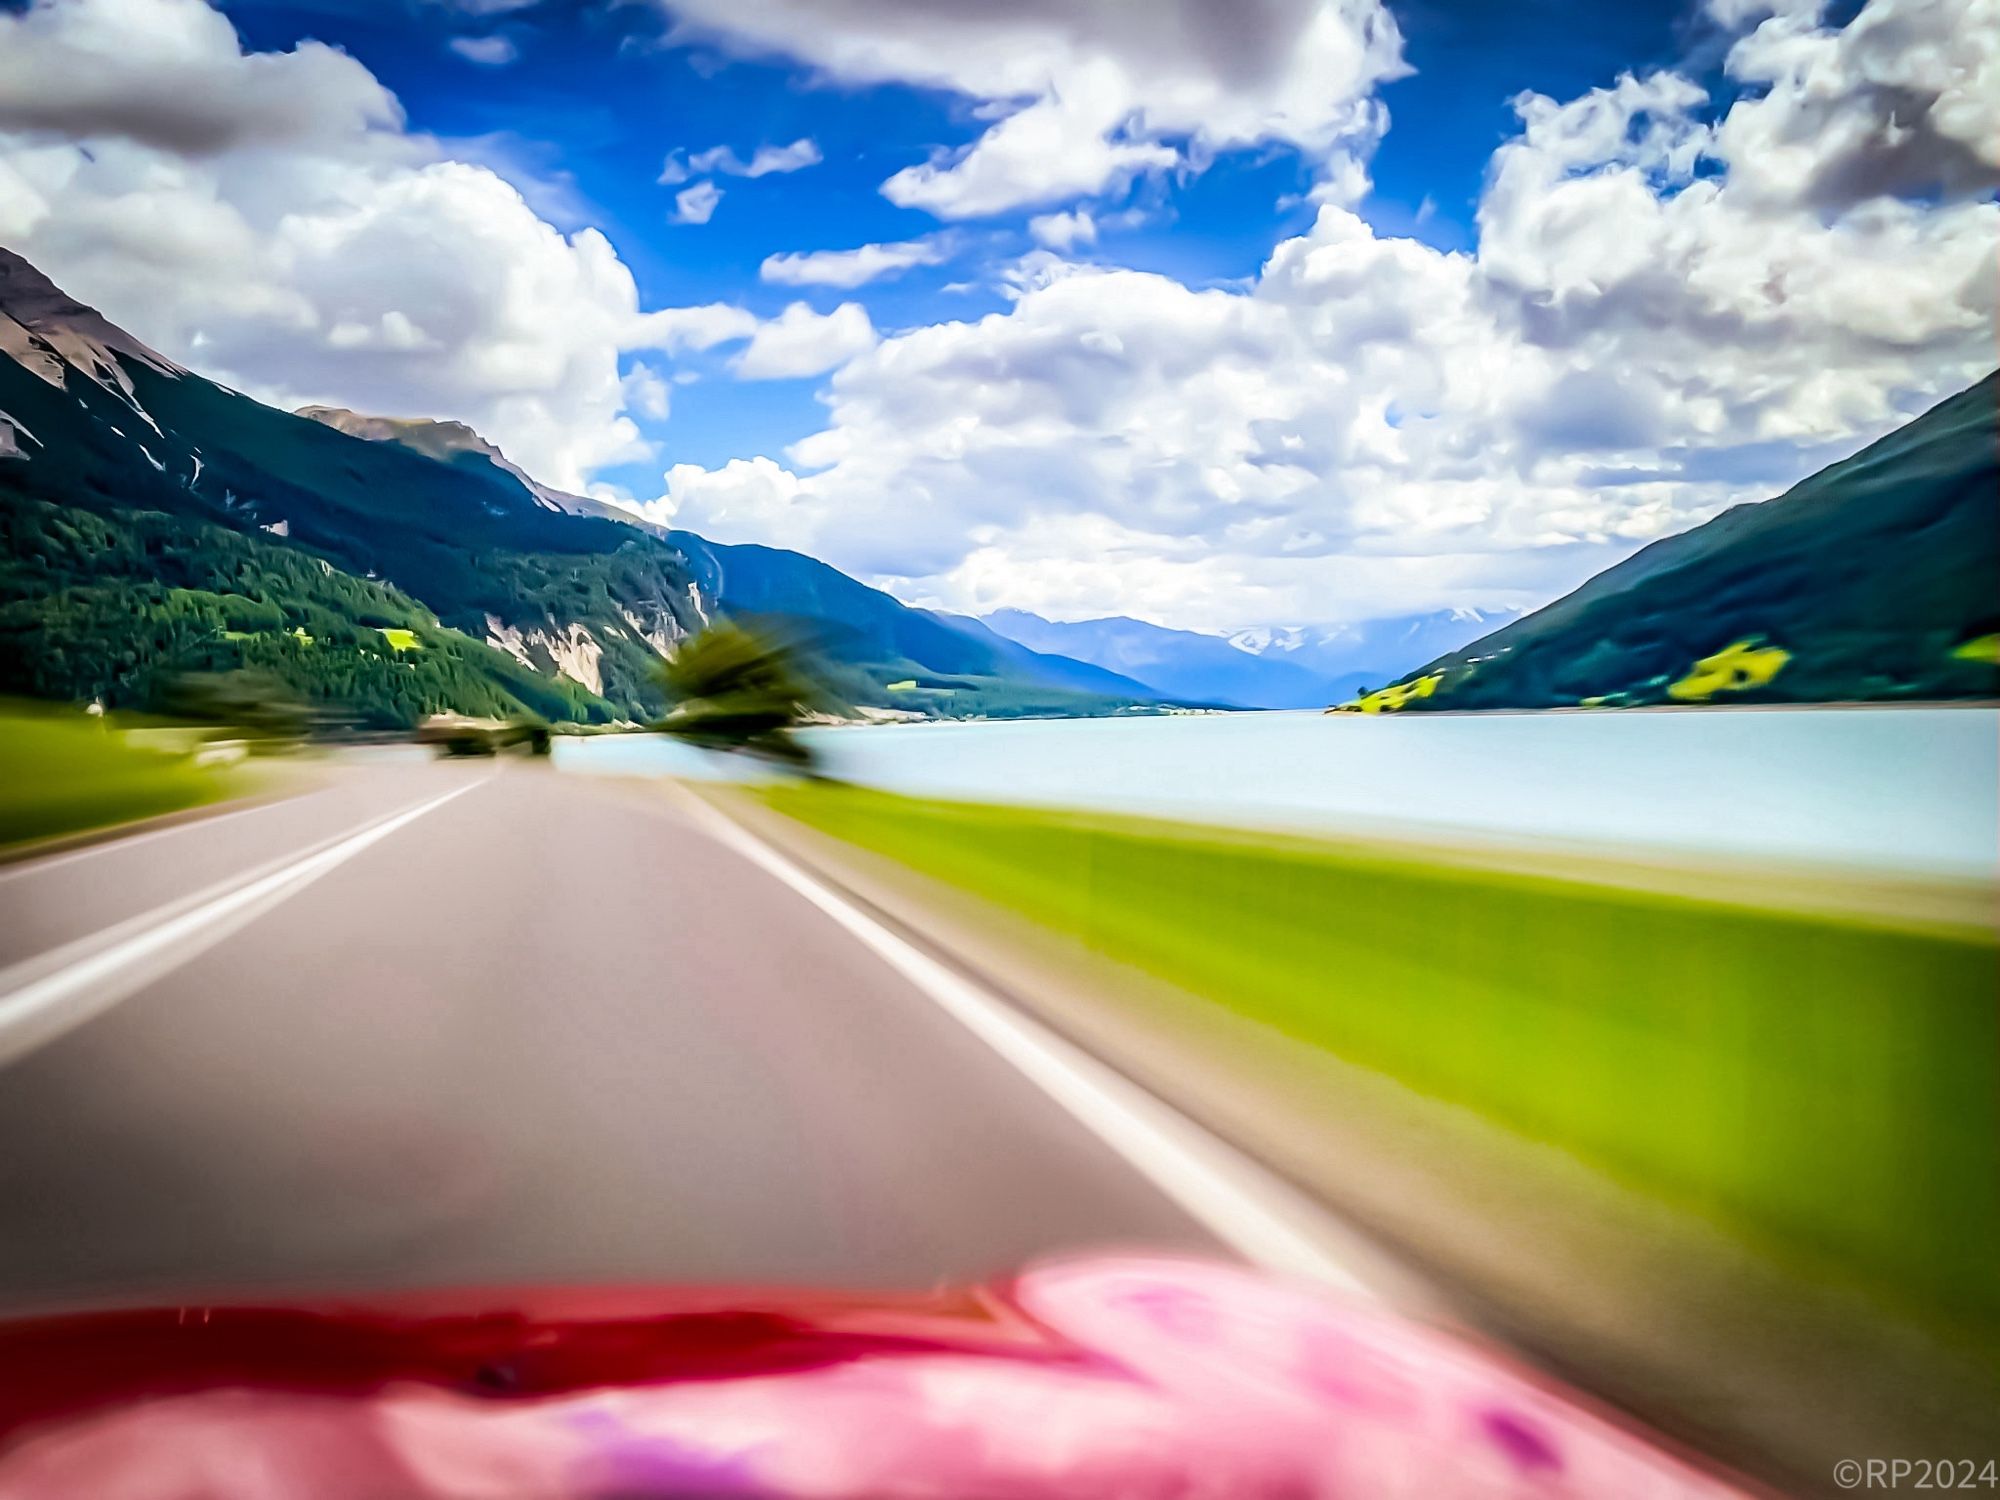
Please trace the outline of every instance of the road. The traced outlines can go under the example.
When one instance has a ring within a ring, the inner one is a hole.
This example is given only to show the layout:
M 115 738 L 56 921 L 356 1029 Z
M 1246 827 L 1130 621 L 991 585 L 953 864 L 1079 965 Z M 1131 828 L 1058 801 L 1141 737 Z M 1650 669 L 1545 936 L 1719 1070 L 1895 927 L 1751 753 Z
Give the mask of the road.
M 514 761 L 498 768 L 408 762 L 348 769 L 312 793 L 0 870 L 0 1074 L 0 1309 L 245 1292 L 575 1280 L 915 1287 L 994 1274 L 1051 1251 L 1133 1245 L 1219 1252 L 1212 1230 L 967 1024 L 813 901 L 665 791 L 601 783 Z

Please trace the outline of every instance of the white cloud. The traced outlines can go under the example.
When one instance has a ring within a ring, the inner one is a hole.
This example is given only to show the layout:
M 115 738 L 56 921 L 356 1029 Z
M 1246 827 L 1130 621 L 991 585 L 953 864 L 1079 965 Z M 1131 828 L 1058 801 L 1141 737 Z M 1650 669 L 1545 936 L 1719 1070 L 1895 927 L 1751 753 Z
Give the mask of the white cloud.
M 764 259 L 759 272 L 763 281 L 786 285 L 823 285 L 847 289 L 915 267 L 939 265 L 951 256 L 953 245 L 945 236 L 939 235 L 899 242 L 868 244 L 848 250 L 827 250 L 774 254 Z
M 621 381 L 626 406 L 650 420 L 664 422 L 671 414 L 671 387 L 658 371 L 643 362 L 634 364 Z
M 1873 5 L 1837 32 L 1822 26 L 1817 4 L 1782 5 L 1735 45 L 1727 58 L 1727 72 L 1742 83 L 1769 89 L 1755 110 L 1732 111 L 1717 132 L 1717 150 L 1732 166 L 1732 186 L 1746 196 L 1834 212 L 1879 193 L 1991 192 L 2000 145 L 2000 4 L 1993 0 L 1926 0 L 1925 5 Z
M 696 183 L 676 194 L 673 222 L 684 224 L 705 224 L 710 221 L 723 195 L 723 191 L 711 181 L 704 180 Z
M 630 318 L 620 331 L 619 345 L 626 350 L 657 349 L 669 353 L 705 350 L 732 342 L 746 345 L 730 362 L 730 370 L 741 379 L 756 380 L 800 377 L 823 373 L 873 346 L 877 336 L 865 309 L 857 303 L 843 303 L 824 316 L 803 302 L 793 302 L 774 318 L 762 321 L 743 307 L 719 303 L 662 309 Z M 692 372 L 681 371 L 673 377 L 682 384 L 695 378 Z
M 716 173 L 755 179 L 766 175 L 791 173 L 818 164 L 823 159 L 817 144 L 809 138 L 801 138 L 786 146 L 759 146 L 748 161 L 742 160 L 730 146 L 717 146 L 691 155 L 679 149 L 670 154 L 658 180 L 661 184 L 672 185 L 687 181 L 692 177 Z
M 753 540 L 780 545 L 794 532 L 786 512 L 801 484 L 794 474 L 768 457 L 760 456 L 750 459 L 733 459 L 714 471 L 690 464 L 673 465 L 665 475 L 665 493 L 661 498 L 632 506 L 635 512 L 658 523 L 691 530 L 718 541 Z
M 539 217 L 512 186 L 487 168 L 444 159 L 436 142 L 402 132 L 396 100 L 351 57 L 307 43 L 288 53 L 245 53 L 225 17 L 196 0 L 43 0 L 0 25 L 0 240 L 162 352 L 277 406 L 327 402 L 372 412 L 457 419 L 477 427 L 538 477 L 575 489 L 594 467 L 644 454 L 618 367 L 620 344 L 645 342 L 634 279 L 602 235 L 588 229 L 566 236 Z M 685 328 L 713 314 L 679 314 Z
M 1216 151 L 1268 142 L 1290 145 L 1318 160 L 1380 132 L 1380 111 L 1370 100 L 1377 85 L 1404 72 L 1399 32 L 1380 0 L 1165 0 L 1138 6 L 1123 0 L 1077 0 L 1061 5 L 995 5 L 976 0 L 657 0 L 676 21 L 676 35 L 746 52 L 790 56 L 843 83 L 899 82 L 949 90 L 978 101 L 993 125 L 968 147 L 895 173 L 882 187 L 891 200 L 948 218 L 974 217 L 1112 191 L 1138 174 L 1201 165 Z
M 656 348 L 669 352 L 707 349 L 722 343 L 746 339 L 756 331 L 758 319 L 746 310 L 730 304 L 716 303 L 663 309 L 634 316 L 623 332 L 620 343 L 626 348 Z
M 1070 265 L 1042 250 L 1016 264 L 1007 312 L 911 330 L 858 355 L 831 376 L 827 426 L 751 472 L 679 470 L 668 497 L 723 518 L 736 536 L 801 547 L 910 597 L 974 609 L 1004 602 L 1225 628 L 1265 619 L 1328 621 L 1454 605 L 1533 605 L 1649 539 L 1777 491 L 1991 369 L 1999 206 L 1976 197 L 1914 202 L 1882 188 L 1949 179 L 1961 151 L 2000 156 L 2000 138 L 1970 129 L 1979 48 L 1961 46 L 1966 13 L 1930 0 L 1874 0 L 1844 32 L 1794 14 L 1765 20 L 1730 56 L 1738 77 L 1775 80 L 1713 115 L 1698 86 L 1671 73 L 1629 80 L 1565 103 L 1524 95 L 1521 133 L 1495 154 L 1471 254 L 1379 234 L 1334 201 L 1306 233 L 1278 245 L 1251 286 L 1195 290 L 1158 274 Z M 1939 120 L 1928 154 L 1898 161 L 1893 180 L 1856 172 L 1852 130 L 1795 138 L 1788 123 L 1807 99 L 1817 121 L 1866 117 L 1880 81 L 1855 59 L 1870 33 L 1899 38 L 1898 77 L 1922 76 L 1896 118 Z M 1927 72 L 1906 62 L 1910 51 L 1960 62 Z M 1770 142 L 1806 153 L 1770 171 Z M 727 477 L 728 503 L 703 498 Z M 1789 72 L 1767 60 L 1782 42 Z
M 1003 603 L 1224 627 L 1271 619 L 1323 621 L 1439 606 L 1533 604 L 1644 540 L 1778 488 L 1990 369 L 2000 208 L 1981 194 L 2000 169 L 1993 0 L 1874 0 L 1843 28 L 1808 5 L 1738 5 L 1729 70 L 1743 91 L 1719 111 L 1689 79 L 1658 73 L 1564 102 L 1524 95 L 1519 133 L 1494 155 L 1471 253 L 1378 234 L 1352 212 L 1377 115 L 1363 97 L 1394 50 L 1367 5 L 1278 0 L 1234 38 L 1195 0 L 1138 11 L 1087 3 L 1038 20 L 1025 7 L 869 6 L 846 0 L 731 0 L 746 46 L 786 17 L 802 28 L 789 50 L 838 77 L 910 77 L 1004 104 L 972 151 L 904 184 L 944 215 L 1042 192 L 1074 168 L 1015 148 L 1045 126 L 1093 182 L 1250 138 L 1301 142 L 1318 163 L 1320 215 L 1242 287 L 1192 289 L 1162 275 L 1072 264 L 1046 245 L 1005 270 L 1006 311 L 881 338 L 858 303 L 822 315 L 798 302 L 770 321 L 725 303 L 642 311 L 632 275 L 600 233 L 559 233 L 501 177 L 405 130 L 395 99 L 357 62 L 324 47 L 245 55 L 222 14 L 192 0 L 45 0 L 0 18 L 0 238 L 162 351 L 269 401 L 467 420 L 550 483 L 581 490 L 592 469 L 643 451 L 628 410 L 658 421 L 680 372 L 629 359 L 742 344 L 730 368 L 743 380 L 830 375 L 825 426 L 784 453 L 672 470 L 653 511 L 729 538 L 797 545 L 913 597 L 978 608 Z M 857 286 L 927 240 L 773 257 L 767 281 Z M 1333 24 L 1355 47 L 1312 96 L 1280 109 L 1301 64 L 1278 34 L 1316 58 L 1339 53 Z M 1040 239 L 1082 245 L 1080 211 L 1044 217 Z M 1186 112 L 1224 93 L 1208 122 Z
M 461 36 L 452 38 L 448 46 L 458 55 L 478 65 L 493 67 L 506 66 L 517 60 L 519 54 L 516 44 L 506 36 L 496 34 L 485 36 Z
M 1095 243 L 1098 231 L 1097 223 L 1088 211 L 1080 209 L 1030 218 L 1028 230 L 1037 243 L 1056 250 L 1066 251 L 1080 244 Z
M 842 303 L 830 314 L 820 315 L 802 301 L 789 305 L 779 317 L 760 323 L 745 349 L 732 361 L 731 368 L 740 378 L 757 380 L 802 377 L 820 374 L 855 357 L 874 345 L 877 336 L 865 309 L 855 302 Z
M 199 154 L 401 129 L 402 113 L 396 99 L 347 54 L 308 40 L 287 53 L 243 54 L 228 20 L 202 0 L 38 0 L 22 14 L 0 13 L 0 130 L 56 139 L 122 139 L 179 153 Z
M 1111 138 L 1117 104 L 1109 99 L 1097 109 L 1059 99 L 1025 108 L 991 128 L 972 146 L 899 171 L 882 184 L 882 193 L 898 206 L 923 209 L 945 219 L 961 219 L 994 215 L 1018 208 L 1120 190 L 1139 175 L 1173 169 L 1181 161 L 1177 150 L 1164 144 Z

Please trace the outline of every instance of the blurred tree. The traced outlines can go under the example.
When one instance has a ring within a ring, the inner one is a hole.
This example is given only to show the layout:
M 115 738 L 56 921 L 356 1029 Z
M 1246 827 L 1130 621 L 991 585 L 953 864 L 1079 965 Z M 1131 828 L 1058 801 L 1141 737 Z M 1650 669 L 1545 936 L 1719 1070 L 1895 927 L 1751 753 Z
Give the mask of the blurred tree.
M 658 681 L 673 710 L 652 728 L 705 749 L 749 754 L 809 775 L 817 762 L 813 751 L 793 733 L 814 713 L 841 713 L 847 707 L 834 692 L 806 629 L 780 621 L 719 619 L 686 640 L 658 668 Z
M 157 684 L 151 706 L 161 714 L 191 723 L 226 728 L 244 738 L 274 742 L 291 742 L 302 738 L 310 726 L 310 712 L 272 675 L 250 669 L 221 672 L 184 672 L 167 676 Z

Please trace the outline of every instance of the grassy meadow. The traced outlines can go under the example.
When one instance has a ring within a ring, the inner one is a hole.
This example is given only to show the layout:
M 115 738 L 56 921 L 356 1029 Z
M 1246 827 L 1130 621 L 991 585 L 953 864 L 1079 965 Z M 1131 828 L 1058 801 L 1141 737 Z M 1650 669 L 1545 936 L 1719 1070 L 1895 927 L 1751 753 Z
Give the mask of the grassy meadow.
M 0 708 L 0 848 L 110 825 L 200 805 L 235 793 L 240 776 L 223 768 L 196 766 L 189 755 L 131 745 L 115 727 L 72 710 L 59 711 L 11 704 Z

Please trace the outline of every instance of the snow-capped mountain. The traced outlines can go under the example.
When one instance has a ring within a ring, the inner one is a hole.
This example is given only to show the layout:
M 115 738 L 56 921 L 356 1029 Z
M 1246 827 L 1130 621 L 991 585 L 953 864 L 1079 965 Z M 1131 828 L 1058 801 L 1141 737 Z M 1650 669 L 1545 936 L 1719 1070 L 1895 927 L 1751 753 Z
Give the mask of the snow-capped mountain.
M 1239 630 L 1226 638 L 1231 646 L 1258 659 L 1287 662 L 1329 679 L 1357 677 L 1387 680 L 1463 646 L 1508 622 L 1514 613 L 1458 608 L 1335 626 L 1266 626 Z

